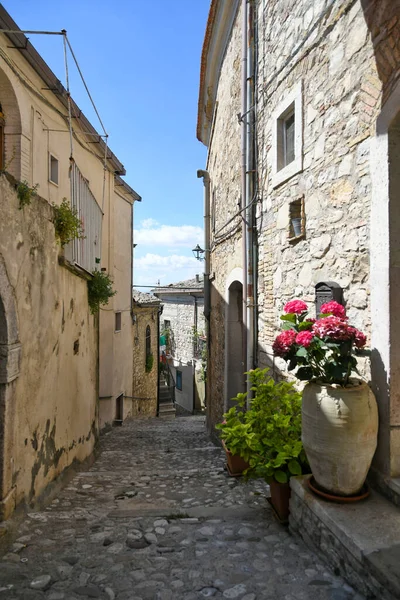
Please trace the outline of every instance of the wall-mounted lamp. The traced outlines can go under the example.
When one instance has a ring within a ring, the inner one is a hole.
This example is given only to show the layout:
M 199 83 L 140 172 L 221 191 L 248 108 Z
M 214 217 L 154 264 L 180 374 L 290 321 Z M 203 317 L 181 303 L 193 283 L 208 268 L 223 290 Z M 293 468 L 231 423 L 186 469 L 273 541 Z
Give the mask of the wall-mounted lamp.
M 192 251 L 195 258 L 200 261 L 205 260 L 204 256 L 203 255 L 205 251 L 197 244 L 196 246 Z

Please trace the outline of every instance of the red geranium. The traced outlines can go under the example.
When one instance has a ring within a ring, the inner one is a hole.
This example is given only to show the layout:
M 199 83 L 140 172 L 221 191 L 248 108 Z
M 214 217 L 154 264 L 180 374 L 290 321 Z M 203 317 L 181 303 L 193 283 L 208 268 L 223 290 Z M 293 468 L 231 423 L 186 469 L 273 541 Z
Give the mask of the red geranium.
M 286 303 L 283 309 L 285 313 L 290 314 L 288 313 L 301 314 L 307 312 L 308 308 L 306 303 L 305 302 L 301 300 L 296 299 Z

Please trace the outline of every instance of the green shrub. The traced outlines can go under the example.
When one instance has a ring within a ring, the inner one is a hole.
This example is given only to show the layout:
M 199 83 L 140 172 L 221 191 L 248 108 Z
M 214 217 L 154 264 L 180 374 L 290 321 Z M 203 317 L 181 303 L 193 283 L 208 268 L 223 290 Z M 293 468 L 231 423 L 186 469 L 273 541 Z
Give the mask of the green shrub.
M 85 237 L 81 220 L 76 209 L 71 207 L 67 199 L 64 197 L 60 206 L 53 204 L 54 212 L 54 219 L 53 221 L 55 228 L 56 237 L 59 239 L 61 247 L 63 247 L 74 239 L 82 239 Z
M 238 394 L 236 398 L 236 405 L 224 415 L 225 422 L 216 426 L 221 432 L 221 437 L 230 451 L 241 456 L 251 465 L 245 474 L 249 477 L 263 478 L 268 482 L 274 479 L 279 482 L 283 483 L 287 482 L 291 475 L 299 475 L 308 470 L 308 464 L 301 440 L 301 394 L 295 390 L 293 384 L 285 381 L 277 383 L 268 374 L 268 369 L 256 369 L 247 373 L 251 383 L 251 389 L 254 395 L 251 401 L 249 410 L 245 411 L 245 406 L 247 394 Z
M 37 190 L 40 184 L 36 184 L 32 187 L 30 187 L 27 181 L 19 182 L 16 188 L 17 194 L 19 201 L 19 210 L 23 209 L 25 206 L 30 205 L 33 197 L 37 196 Z
M 90 311 L 93 315 L 97 313 L 101 305 L 106 305 L 109 301 L 117 292 L 112 287 L 113 283 L 109 275 L 102 271 L 92 271 L 92 277 L 88 282 L 88 299 Z

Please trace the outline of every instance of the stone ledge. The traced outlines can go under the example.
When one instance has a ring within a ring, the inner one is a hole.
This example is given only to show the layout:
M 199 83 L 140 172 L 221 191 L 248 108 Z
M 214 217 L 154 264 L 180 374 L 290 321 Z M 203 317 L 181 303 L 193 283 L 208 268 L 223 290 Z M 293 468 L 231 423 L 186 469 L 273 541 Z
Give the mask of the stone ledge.
M 330 503 L 318 498 L 308 490 L 307 482 L 308 476 L 291 478 L 292 496 L 290 502 L 290 531 L 301 536 L 307 544 L 320 552 L 330 566 L 346 578 L 352 585 L 369 598 L 374 597 L 384 600 L 393 600 L 400 597 L 400 574 L 396 566 L 400 560 L 400 510 L 373 490 L 367 500 L 349 505 Z

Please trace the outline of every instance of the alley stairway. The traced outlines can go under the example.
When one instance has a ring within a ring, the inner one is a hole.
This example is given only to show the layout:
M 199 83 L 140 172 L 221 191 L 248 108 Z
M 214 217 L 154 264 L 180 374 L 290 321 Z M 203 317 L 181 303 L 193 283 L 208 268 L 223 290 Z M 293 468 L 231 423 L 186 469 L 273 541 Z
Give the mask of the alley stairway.
M 160 374 L 159 389 L 159 412 L 158 417 L 164 419 L 174 419 L 176 412 L 174 401 L 174 386 L 168 386 L 166 379 L 163 373 Z

